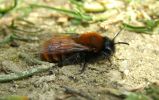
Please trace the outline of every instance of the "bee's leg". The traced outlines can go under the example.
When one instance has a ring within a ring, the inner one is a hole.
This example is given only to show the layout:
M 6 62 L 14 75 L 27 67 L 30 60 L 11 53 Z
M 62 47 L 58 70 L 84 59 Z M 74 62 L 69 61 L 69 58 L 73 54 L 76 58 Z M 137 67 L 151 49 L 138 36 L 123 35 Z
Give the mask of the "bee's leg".
M 87 66 L 87 62 L 83 62 L 82 66 L 82 70 L 81 68 L 80 73 L 83 73 L 85 70 Z
M 59 60 L 58 63 L 58 67 L 63 67 L 64 63 L 63 65 L 63 56 L 61 55 Z
M 107 58 L 107 59 L 109 63 L 109 66 L 112 66 L 113 65 L 110 57 Z
M 111 56 L 108 54 L 104 52 L 102 52 L 102 55 L 104 55 L 104 59 L 107 59 L 108 63 L 109 61 L 109 66 L 112 66 Z
M 83 73 L 85 70 L 87 66 L 87 64 L 86 53 L 81 53 L 81 61 L 80 65 L 82 66 L 82 70 L 81 68 L 80 73 Z
M 62 61 L 59 61 L 58 63 L 58 67 L 63 67 Z

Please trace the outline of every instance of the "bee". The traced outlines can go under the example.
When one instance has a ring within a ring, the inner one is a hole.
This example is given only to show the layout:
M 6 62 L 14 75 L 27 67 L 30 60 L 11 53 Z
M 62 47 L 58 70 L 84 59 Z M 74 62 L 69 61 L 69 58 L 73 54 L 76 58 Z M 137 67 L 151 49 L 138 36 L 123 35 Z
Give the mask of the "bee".
M 50 62 L 57 63 L 58 66 L 61 67 L 65 65 L 74 64 L 81 64 L 82 68 L 81 71 L 82 73 L 85 69 L 88 62 L 92 62 L 98 59 L 99 58 L 106 59 L 110 61 L 110 57 L 115 53 L 115 45 L 118 44 L 129 44 L 125 42 L 119 42 L 115 43 L 115 41 L 116 37 L 120 34 L 122 30 L 121 30 L 113 37 L 115 38 L 111 39 L 105 36 L 101 36 L 99 33 L 95 32 L 88 32 L 81 34 L 76 34 L 64 36 L 55 36 L 53 37 L 49 40 L 45 42 L 42 50 L 40 55 L 42 60 Z

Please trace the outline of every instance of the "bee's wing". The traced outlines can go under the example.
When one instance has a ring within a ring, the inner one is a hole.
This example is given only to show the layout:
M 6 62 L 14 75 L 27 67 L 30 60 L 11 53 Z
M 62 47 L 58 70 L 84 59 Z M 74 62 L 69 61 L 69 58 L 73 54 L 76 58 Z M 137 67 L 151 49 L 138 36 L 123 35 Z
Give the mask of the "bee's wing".
M 56 54 L 63 54 L 76 52 L 85 51 L 89 51 L 89 48 L 83 45 L 77 43 L 73 40 L 70 38 L 54 38 L 50 40 L 43 46 L 45 46 L 42 52 L 42 53 L 53 54 L 53 55 Z

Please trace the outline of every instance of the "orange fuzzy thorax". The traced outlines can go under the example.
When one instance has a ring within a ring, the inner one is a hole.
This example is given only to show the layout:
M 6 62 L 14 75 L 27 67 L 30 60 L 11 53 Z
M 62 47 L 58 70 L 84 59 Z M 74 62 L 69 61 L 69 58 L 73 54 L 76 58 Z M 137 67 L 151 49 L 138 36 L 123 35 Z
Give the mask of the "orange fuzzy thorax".
M 87 46 L 91 49 L 95 51 L 93 52 L 97 52 L 101 50 L 102 50 L 104 43 L 104 39 L 99 33 L 95 32 L 89 32 L 82 34 L 77 38 L 75 40 L 77 43 Z

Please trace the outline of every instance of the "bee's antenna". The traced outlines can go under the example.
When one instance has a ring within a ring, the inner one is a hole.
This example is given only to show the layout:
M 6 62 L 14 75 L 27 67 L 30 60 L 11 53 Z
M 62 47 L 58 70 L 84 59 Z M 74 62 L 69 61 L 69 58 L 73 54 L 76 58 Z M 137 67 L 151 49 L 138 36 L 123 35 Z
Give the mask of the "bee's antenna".
M 120 30 L 120 31 L 116 33 L 116 34 L 112 40 L 114 41 L 119 34 L 124 30 L 125 26 Z M 129 43 L 125 42 L 117 42 L 113 44 L 124 44 L 129 45 Z
M 129 43 L 125 42 L 117 42 L 113 44 L 124 44 L 129 45 Z
M 114 41 L 119 34 L 123 31 L 125 27 L 123 28 L 118 32 L 116 34 L 112 40 Z

